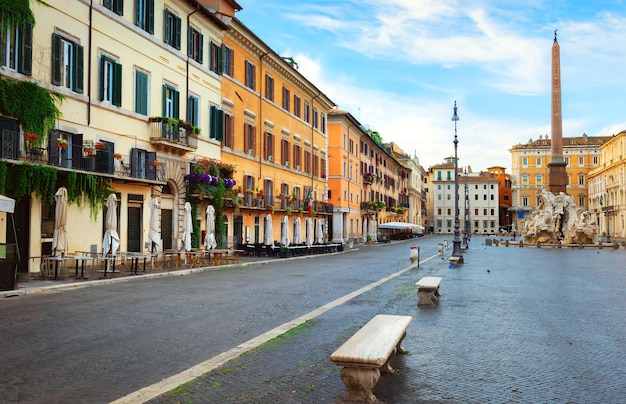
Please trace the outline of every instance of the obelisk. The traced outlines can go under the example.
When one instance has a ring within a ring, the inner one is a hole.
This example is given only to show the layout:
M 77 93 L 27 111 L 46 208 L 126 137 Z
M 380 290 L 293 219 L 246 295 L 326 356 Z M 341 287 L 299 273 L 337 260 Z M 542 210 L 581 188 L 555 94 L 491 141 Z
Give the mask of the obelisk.
M 563 157 L 562 118 L 561 95 L 560 62 L 560 48 L 557 39 L 556 29 L 554 32 L 554 40 L 552 50 L 552 89 L 551 110 L 552 114 L 551 129 L 551 162 L 548 164 L 549 176 L 548 190 L 557 196 L 561 192 L 566 193 L 568 183 L 568 179 L 566 171 L 566 163 Z

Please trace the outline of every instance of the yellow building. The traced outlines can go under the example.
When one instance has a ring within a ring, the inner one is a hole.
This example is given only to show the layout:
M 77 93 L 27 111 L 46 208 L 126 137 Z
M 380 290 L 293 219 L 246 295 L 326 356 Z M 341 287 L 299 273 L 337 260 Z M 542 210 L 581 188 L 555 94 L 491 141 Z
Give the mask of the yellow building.
M 520 229 L 520 223 L 525 215 L 530 214 L 538 205 L 538 197 L 540 190 L 548 185 L 548 166 L 551 154 L 551 141 L 547 135 L 536 140 L 531 139 L 525 144 L 514 145 L 510 150 L 512 157 L 512 201 L 511 208 L 515 213 L 514 224 L 516 229 Z M 577 206 L 588 207 L 588 192 L 587 175 L 589 171 L 598 167 L 600 155 L 600 147 L 611 137 L 590 137 L 585 134 L 579 137 L 563 137 L 563 156 L 567 164 L 566 169 L 568 178 L 567 193 L 572 196 Z
M 43 97 L 31 87 L 16 91 L 23 97 L 32 96 L 30 112 L 4 106 L 0 123 L 11 146 L 2 148 L 2 163 L 9 181 L 2 193 L 19 198 L 16 214 L 22 229 L 18 240 L 22 256 L 32 257 L 50 253 L 54 215 L 52 195 L 58 186 L 65 185 L 71 198 L 85 190 L 86 201 L 69 204 L 66 229 L 69 236 L 67 252 L 102 252 L 105 216 L 104 199 L 111 192 L 117 195 L 117 227 L 122 251 L 143 251 L 147 249 L 151 199 L 156 196 L 161 203 L 160 224 L 161 248 L 177 248 L 181 239 L 186 187 L 184 177 L 191 161 L 204 157 L 220 160 L 220 142 L 215 139 L 210 106 L 222 104 L 221 75 L 213 51 L 222 41 L 222 36 L 235 12 L 241 8 L 234 0 L 213 1 L 210 9 L 197 0 L 139 0 L 131 2 L 86 2 L 78 1 L 30 3 L 37 25 L 10 28 L 3 35 L 3 83 L 33 83 L 40 89 L 59 94 L 65 100 L 58 104 L 59 114 L 46 128 L 36 124 L 45 120 L 32 118 L 32 112 L 40 110 Z M 37 260 L 23 260 L 19 273 L 40 271 Z M 39 180 L 21 181 L 43 176 L 49 187 L 45 188 Z M 18 183 L 11 183 L 11 175 L 21 178 Z
M 600 148 L 601 152 L 599 166 L 588 173 L 589 193 L 589 208 L 592 220 L 598 225 L 600 235 L 604 241 L 610 241 L 616 238 L 626 239 L 626 131 L 622 131 L 605 142 Z
M 220 108 L 223 115 L 224 128 L 221 157 L 223 161 L 235 165 L 237 186 L 234 205 L 225 209 L 229 227 L 229 241 L 236 245 L 281 242 L 285 239 L 285 227 L 281 224 L 287 219 L 288 241 L 293 244 L 297 221 L 302 229 L 302 243 L 307 239 L 306 221 L 311 218 L 315 241 L 326 239 L 332 232 L 332 207 L 327 197 L 328 136 L 326 130 L 326 112 L 333 107 L 332 101 L 297 71 L 297 62 L 278 54 L 246 27 L 241 21 L 234 18 L 222 44 L 224 67 Z M 267 236 L 270 227 L 272 231 L 271 240 Z M 324 235 L 316 234 L 320 227 Z

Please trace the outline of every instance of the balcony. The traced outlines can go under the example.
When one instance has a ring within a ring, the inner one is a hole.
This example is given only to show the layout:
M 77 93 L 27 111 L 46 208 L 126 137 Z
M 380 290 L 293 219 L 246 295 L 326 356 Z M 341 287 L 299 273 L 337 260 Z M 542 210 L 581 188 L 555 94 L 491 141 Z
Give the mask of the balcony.
M 193 134 L 193 129 L 187 125 L 179 123 L 172 124 L 167 118 L 151 118 L 150 143 L 159 151 L 179 155 L 183 155 L 186 153 L 195 151 L 198 146 L 198 141 L 197 136 Z
M 106 149 L 99 149 L 93 146 L 86 145 L 68 144 L 58 145 L 49 140 L 46 148 L 26 142 L 25 146 L 20 146 L 20 132 L 2 133 L 1 155 L 3 159 L 28 162 L 34 164 L 48 165 L 58 167 L 63 169 L 97 173 L 119 178 L 160 181 L 165 181 L 165 164 L 156 162 L 156 152 L 139 152 L 133 149 L 135 159 L 128 155 L 118 154 Z

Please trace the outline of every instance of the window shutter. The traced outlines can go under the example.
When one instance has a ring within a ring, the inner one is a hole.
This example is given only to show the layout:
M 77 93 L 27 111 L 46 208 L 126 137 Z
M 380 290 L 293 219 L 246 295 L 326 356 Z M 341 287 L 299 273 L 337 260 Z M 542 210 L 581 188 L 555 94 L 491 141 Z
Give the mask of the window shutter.
M 203 62 L 203 43 L 204 45 L 203 39 L 203 35 L 201 34 L 199 34 L 199 50 L 198 61 L 201 65 Z
M 130 176 L 134 178 L 138 177 L 137 176 L 138 155 L 138 149 L 136 148 L 131 148 L 130 164 L 132 165 L 130 167 L 131 171 Z
M 113 3 L 113 11 L 117 14 L 121 16 L 123 16 L 123 12 L 124 4 L 123 0 L 114 0 Z
M 179 93 L 177 90 L 173 90 L 173 117 L 179 119 Z
M 179 50 L 181 49 L 181 38 L 182 22 L 181 18 L 177 17 L 174 17 L 174 47 Z
M 154 34 L 154 0 L 146 0 L 146 18 L 145 25 L 144 23 L 145 28 L 149 33 Z
M 223 137 L 224 129 L 224 111 L 218 109 L 217 112 L 216 139 L 221 142 L 223 140 L 224 136 Z
M 113 76 L 113 98 L 112 103 L 120 108 L 121 104 L 122 84 L 122 65 L 118 63 L 113 64 L 114 69 Z
M 57 85 L 61 85 L 61 54 L 62 48 L 61 37 L 56 34 L 52 34 L 52 84 Z
M 20 29 L 19 43 L 18 66 L 18 71 L 23 74 L 28 75 L 32 75 L 32 26 L 29 24 L 24 24 Z
M 83 76 L 84 54 L 84 50 L 82 46 L 77 44 L 73 44 L 75 57 L 75 63 L 73 73 L 74 73 L 73 82 L 74 86 L 73 90 L 79 93 L 83 94 Z
M 194 51 L 193 42 L 193 29 L 190 25 L 188 28 L 187 39 L 187 43 L 188 49 L 187 56 L 191 58 L 193 58 L 193 49 Z
M 101 55 L 100 60 L 100 68 L 98 92 L 99 96 L 99 100 L 102 101 L 104 100 L 105 74 L 105 67 L 106 57 Z
M 163 85 L 162 90 L 162 116 L 165 117 L 167 116 L 166 104 L 167 94 L 167 86 L 165 85 Z
M 215 61 L 216 63 L 214 52 L 214 46 L 213 41 L 209 41 L 209 69 L 211 70 L 215 70 Z
M 147 75 L 141 72 L 136 71 L 135 78 L 135 112 L 145 115 L 147 115 Z
M 217 74 L 222 75 L 223 73 L 223 57 L 222 46 L 219 46 L 217 50 L 217 63 L 216 70 Z
M 54 130 L 50 132 L 48 148 L 48 163 L 51 165 L 58 165 L 59 157 L 59 149 L 60 148 L 56 147 L 56 142 L 60 135 L 59 131 Z
M 211 105 L 209 111 L 209 138 L 214 139 L 212 138 L 216 138 L 216 107 L 213 105 Z
M 164 42 L 169 43 L 167 44 L 173 45 L 173 41 L 172 28 L 170 22 L 170 13 L 168 9 L 165 9 L 164 12 L 165 29 L 164 32 Z

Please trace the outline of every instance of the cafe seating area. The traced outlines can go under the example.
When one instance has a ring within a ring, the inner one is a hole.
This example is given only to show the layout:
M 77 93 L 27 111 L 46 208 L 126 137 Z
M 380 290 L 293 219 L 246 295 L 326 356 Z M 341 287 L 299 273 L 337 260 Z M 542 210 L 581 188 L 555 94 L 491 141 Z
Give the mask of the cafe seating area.
M 290 244 L 287 248 L 290 253 L 290 256 L 301 256 L 319 254 L 331 253 L 343 251 L 343 244 L 339 243 L 314 243 L 310 245 L 302 243 L 304 244 Z M 253 257 L 278 257 L 282 247 L 280 243 L 275 242 L 271 245 L 267 245 L 259 243 L 253 244 L 243 244 L 238 246 L 238 249 L 242 251 L 245 256 Z

